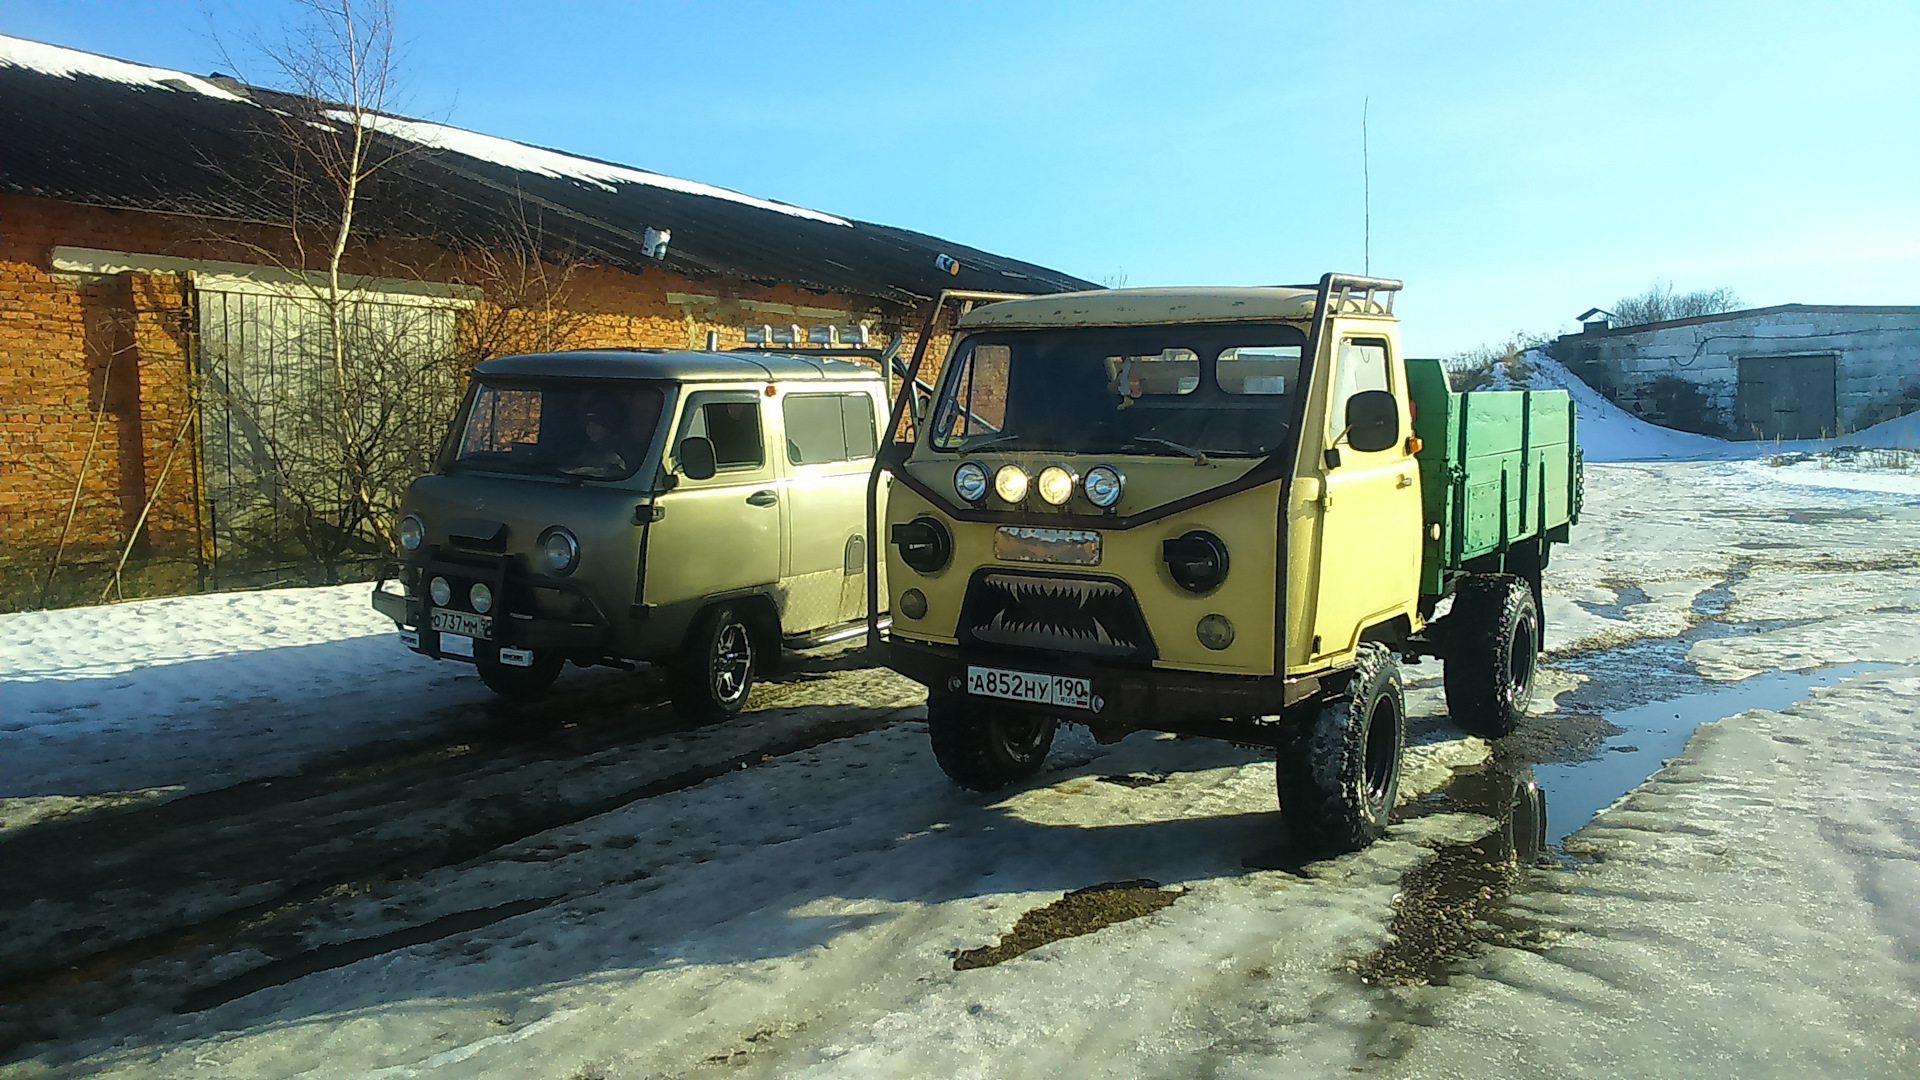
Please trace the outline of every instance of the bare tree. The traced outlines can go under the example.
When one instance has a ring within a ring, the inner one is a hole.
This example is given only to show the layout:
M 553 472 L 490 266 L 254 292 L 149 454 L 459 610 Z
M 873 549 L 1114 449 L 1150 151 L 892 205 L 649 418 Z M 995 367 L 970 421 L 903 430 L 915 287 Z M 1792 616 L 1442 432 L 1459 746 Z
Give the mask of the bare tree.
M 1742 303 L 1733 289 L 1725 287 L 1676 294 L 1671 282 L 1655 280 L 1645 292 L 1618 300 L 1611 311 L 1615 326 L 1632 326 L 1719 313 L 1738 309 Z

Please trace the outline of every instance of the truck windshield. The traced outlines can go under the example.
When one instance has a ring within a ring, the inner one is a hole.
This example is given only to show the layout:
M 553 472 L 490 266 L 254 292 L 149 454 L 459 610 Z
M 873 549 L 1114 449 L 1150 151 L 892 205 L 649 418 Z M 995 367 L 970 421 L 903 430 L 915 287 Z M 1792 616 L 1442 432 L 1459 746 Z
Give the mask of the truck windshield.
M 1089 453 L 1126 453 L 1161 456 L 1263 456 L 1277 451 L 1287 439 L 1305 334 L 1291 324 L 1242 324 L 992 332 L 968 338 L 945 370 L 930 433 L 934 449 L 961 452 L 990 447 Z
M 460 427 L 460 438 L 447 468 L 468 467 L 599 480 L 617 480 L 632 476 L 648 453 L 662 409 L 663 393 L 657 386 L 641 383 L 603 383 L 573 381 L 542 383 L 480 384 Z

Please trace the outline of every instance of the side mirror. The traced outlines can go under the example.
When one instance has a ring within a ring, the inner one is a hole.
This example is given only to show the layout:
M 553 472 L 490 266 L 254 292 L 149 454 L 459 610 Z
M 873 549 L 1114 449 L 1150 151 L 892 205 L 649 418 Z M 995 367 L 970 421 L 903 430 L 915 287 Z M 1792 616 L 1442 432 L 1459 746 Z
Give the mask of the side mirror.
M 682 473 L 692 480 L 707 480 L 717 473 L 717 461 L 713 444 L 709 439 L 695 436 L 684 439 L 679 446 L 678 455 Z
M 1376 452 L 1391 448 L 1400 441 L 1398 405 L 1392 393 L 1385 390 L 1369 390 L 1354 394 L 1347 399 L 1345 421 L 1348 443 L 1354 450 L 1362 452 Z

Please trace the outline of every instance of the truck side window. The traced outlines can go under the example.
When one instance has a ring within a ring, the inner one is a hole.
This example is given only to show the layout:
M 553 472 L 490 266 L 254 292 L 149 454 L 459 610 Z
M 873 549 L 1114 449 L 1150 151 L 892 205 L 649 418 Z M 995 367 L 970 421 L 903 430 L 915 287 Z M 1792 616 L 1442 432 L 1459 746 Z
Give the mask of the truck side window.
M 709 439 L 714 447 L 717 466 L 722 469 L 759 467 L 764 463 L 758 402 L 707 402 L 699 408 L 688 422 L 683 437 L 703 437 Z
M 877 447 L 872 395 L 857 393 L 791 394 L 786 396 L 782 405 L 789 461 L 795 465 L 821 464 L 871 458 Z
M 1357 393 L 1369 390 L 1392 390 L 1386 341 L 1378 339 L 1344 339 L 1336 358 L 1329 415 L 1332 428 L 1337 432 L 1343 424 L 1347 399 Z

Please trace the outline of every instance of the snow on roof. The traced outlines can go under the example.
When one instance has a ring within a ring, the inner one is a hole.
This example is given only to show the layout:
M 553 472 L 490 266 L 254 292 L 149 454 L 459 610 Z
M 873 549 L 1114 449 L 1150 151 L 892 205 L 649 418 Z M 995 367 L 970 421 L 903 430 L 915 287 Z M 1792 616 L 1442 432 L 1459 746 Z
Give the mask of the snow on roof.
M 560 178 L 581 180 L 613 192 L 618 183 L 646 185 L 691 194 L 716 198 L 830 224 L 850 227 L 851 221 L 830 214 L 751 196 L 719 187 L 596 160 L 432 122 L 378 115 L 371 117 L 374 130 L 430 148 L 454 152 L 516 170 Z M 333 110 L 327 115 L 345 123 L 352 123 L 352 114 Z
M 173 70 L 142 65 L 95 54 L 4 35 L 0 35 L 0 65 L 18 67 L 58 77 L 70 78 L 83 75 L 139 86 L 178 92 L 193 92 L 234 102 L 246 103 L 246 99 L 204 78 Z

